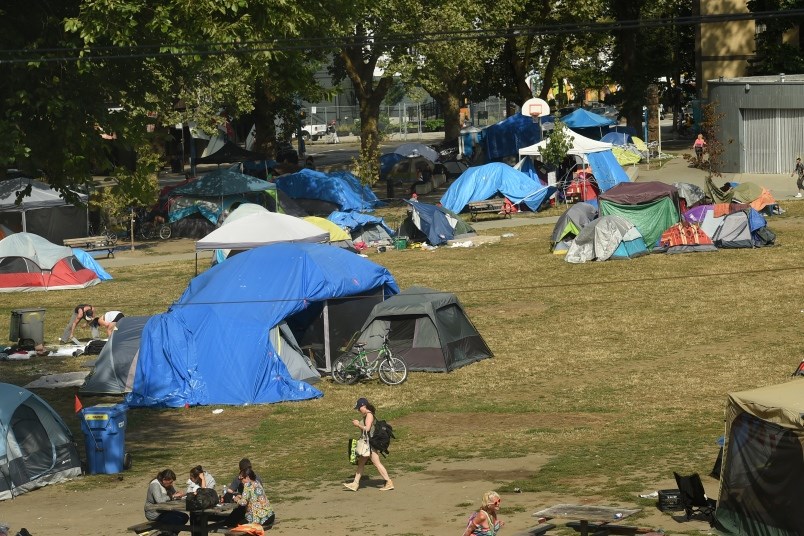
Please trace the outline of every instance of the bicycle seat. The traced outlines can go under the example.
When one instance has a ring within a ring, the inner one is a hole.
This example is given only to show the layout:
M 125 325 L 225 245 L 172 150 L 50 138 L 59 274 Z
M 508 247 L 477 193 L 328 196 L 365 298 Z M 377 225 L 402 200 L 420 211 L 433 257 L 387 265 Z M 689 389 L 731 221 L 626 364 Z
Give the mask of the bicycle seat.
M 362 349 L 366 346 L 366 342 L 356 342 L 353 344 L 353 348 Z

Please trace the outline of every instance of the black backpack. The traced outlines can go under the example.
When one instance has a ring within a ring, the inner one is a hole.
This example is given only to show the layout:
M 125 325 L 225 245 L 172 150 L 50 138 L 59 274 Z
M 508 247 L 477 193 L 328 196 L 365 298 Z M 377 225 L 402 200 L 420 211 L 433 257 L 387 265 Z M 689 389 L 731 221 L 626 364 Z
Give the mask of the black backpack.
M 188 493 L 186 497 L 186 511 L 198 511 L 211 508 L 218 504 L 219 500 L 218 494 L 214 489 L 206 488 L 200 488 L 194 493 Z
M 388 450 L 392 438 L 395 438 L 392 427 L 390 424 L 383 420 L 376 420 L 374 424 L 374 432 L 369 441 L 370 447 L 375 451 L 382 453 L 384 456 L 388 454 Z

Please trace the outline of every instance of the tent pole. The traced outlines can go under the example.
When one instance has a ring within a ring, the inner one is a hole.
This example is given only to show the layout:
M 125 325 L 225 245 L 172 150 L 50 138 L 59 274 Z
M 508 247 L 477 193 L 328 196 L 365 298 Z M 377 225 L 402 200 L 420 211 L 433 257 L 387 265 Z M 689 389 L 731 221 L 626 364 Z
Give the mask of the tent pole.
M 195 257 L 195 274 L 197 277 L 198 273 L 198 252 L 196 248 Z
M 331 355 L 330 351 L 329 330 L 328 302 L 325 300 L 323 310 L 323 318 L 324 340 L 325 362 L 325 369 L 327 372 L 331 371 Z

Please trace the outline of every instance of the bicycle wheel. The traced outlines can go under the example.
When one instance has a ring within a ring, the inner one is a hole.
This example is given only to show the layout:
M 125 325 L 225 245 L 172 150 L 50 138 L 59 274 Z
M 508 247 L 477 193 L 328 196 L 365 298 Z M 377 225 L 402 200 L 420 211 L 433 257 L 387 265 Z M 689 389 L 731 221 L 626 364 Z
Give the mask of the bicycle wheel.
M 117 244 L 118 238 L 117 234 L 110 232 L 107 231 L 106 235 L 106 239 L 108 243 L 108 245 L 113 246 Z
M 388 385 L 399 385 L 406 381 L 408 374 L 408 370 L 406 364 L 402 359 L 393 356 L 389 354 L 380 362 L 378 370 L 379 377 L 382 382 Z
M 337 383 L 349 385 L 356 383 L 360 377 L 356 366 L 356 360 L 350 354 L 344 354 L 335 360 L 332 366 L 331 376 Z
M 145 240 L 149 240 L 153 239 L 153 225 L 150 223 L 144 223 L 140 225 L 138 234 L 141 238 Z
M 167 224 L 163 224 L 160 228 L 159 231 L 159 235 L 160 239 L 165 240 L 170 238 L 172 233 L 171 227 Z

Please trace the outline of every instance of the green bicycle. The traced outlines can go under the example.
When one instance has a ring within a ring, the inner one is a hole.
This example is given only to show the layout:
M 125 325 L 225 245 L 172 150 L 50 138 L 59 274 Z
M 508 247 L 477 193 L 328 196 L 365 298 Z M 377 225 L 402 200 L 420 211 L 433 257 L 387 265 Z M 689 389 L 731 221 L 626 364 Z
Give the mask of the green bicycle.
M 334 381 L 343 384 L 354 384 L 362 378 L 370 379 L 376 370 L 380 380 L 387 385 L 398 385 L 406 381 L 408 374 L 408 369 L 403 359 L 393 356 L 388 344 L 388 336 L 384 335 L 382 344 L 377 353 L 377 358 L 372 361 L 368 360 L 368 353 L 365 348 L 366 342 L 356 342 L 352 345 L 351 349 L 335 360 L 332 366 L 331 374 Z

